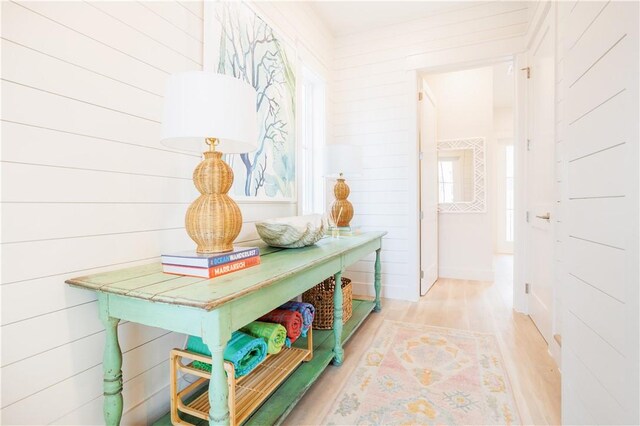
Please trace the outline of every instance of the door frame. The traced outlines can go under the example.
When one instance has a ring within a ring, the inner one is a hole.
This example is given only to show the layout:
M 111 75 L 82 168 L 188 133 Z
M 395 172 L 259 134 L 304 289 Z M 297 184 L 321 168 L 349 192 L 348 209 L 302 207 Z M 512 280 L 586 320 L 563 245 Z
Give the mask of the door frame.
M 435 65 L 426 65 L 427 58 L 408 57 L 407 82 L 410 111 L 410 122 L 415 124 L 409 127 L 409 137 L 413 142 L 416 161 L 410 171 L 410 178 L 415 184 L 413 191 L 415 195 L 415 203 L 410 203 L 414 216 L 413 221 L 416 238 L 413 245 L 415 254 L 414 260 L 416 267 L 412 274 L 415 277 L 411 300 L 416 301 L 420 298 L 420 269 L 421 265 L 420 248 L 420 209 L 421 205 L 420 192 L 419 154 L 420 150 L 419 129 L 420 123 L 418 111 L 417 94 L 420 89 L 419 80 L 425 74 L 459 71 L 486 66 L 490 66 L 500 62 L 513 61 L 516 74 L 514 81 L 514 147 L 515 165 L 514 210 L 515 220 L 513 257 L 514 261 L 513 294 L 513 309 L 518 312 L 528 314 L 527 298 L 524 275 L 526 238 L 525 199 L 522 195 L 525 188 L 526 170 L 524 166 L 527 130 L 526 125 L 526 75 L 519 70 L 528 66 L 526 51 L 522 51 L 522 45 L 518 43 L 517 47 L 508 46 L 504 49 L 488 50 L 486 56 L 470 60 L 453 60 Z
M 526 219 L 527 201 L 524 195 L 527 187 L 528 177 L 526 151 L 527 153 L 528 123 L 528 113 L 529 97 L 527 71 L 530 66 L 528 55 L 552 7 L 551 2 L 547 2 L 540 7 L 536 7 L 534 15 L 531 19 L 528 31 L 525 37 L 524 50 L 514 55 L 514 69 L 517 73 L 515 80 L 515 132 L 514 136 L 515 174 L 514 200 L 515 206 L 514 271 L 514 279 L 513 306 L 514 310 L 529 315 L 528 295 L 526 291 L 526 263 L 528 240 L 528 228 Z
M 534 68 L 530 70 L 528 67 L 533 66 L 531 59 L 543 41 L 546 36 L 551 37 L 551 48 L 553 52 L 553 62 L 554 74 L 552 83 L 553 89 L 552 101 L 555 108 L 556 86 L 556 34 L 555 7 L 550 7 L 540 17 L 539 28 L 532 38 L 531 43 L 526 53 L 529 64 L 522 74 L 527 89 L 526 104 L 528 109 L 534 99 L 542 96 L 532 91 L 533 80 L 524 77 L 539 71 Z M 524 231 L 526 247 L 525 251 L 531 248 L 535 237 L 538 233 L 536 229 L 548 232 L 551 245 L 555 246 L 556 232 L 555 220 L 557 204 L 554 197 L 545 208 L 540 211 L 537 201 L 523 197 L 525 213 Z M 528 313 L 531 319 L 551 350 L 554 343 L 557 286 L 554 270 L 556 266 L 555 247 L 550 250 L 550 274 L 549 285 L 551 299 L 541 305 L 547 305 L 548 314 L 541 317 L 534 318 L 535 309 L 536 305 L 533 292 L 526 294 Z M 533 170 L 529 171 L 531 155 L 538 156 L 536 146 L 540 145 L 531 122 L 531 111 L 527 110 L 525 118 L 527 145 L 531 139 L 533 149 L 523 149 L 526 174 L 530 184 L 537 185 L 531 181 L 533 177 Z M 554 112 L 551 125 L 553 132 L 550 151 L 552 167 L 549 172 L 553 181 L 557 180 L 557 169 L 555 165 L 555 157 L 556 141 L 555 134 L 557 117 Z M 523 265 L 523 279 L 533 286 L 539 285 L 532 270 L 533 265 Z M 543 221 L 536 219 L 536 214 L 543 214 L 543 210 L 550 212 L 552 220 L 545 225 Z M 550 198 L 555 196 L 555 191 L 551 190 Z M 535 250 L 530 257 L 536 257 Z M 529 189 L 528 185 L 523 194 Z M 545 321 L 549 321 L 546 328 Z
M 421 297 L 427 294 L 439 277 L 439 246 L 438 242 L 439 234 L 439 222 L 438 217 L 440 208 L 436 207 L 436 266 L 436 279 L 432 285 L 422 295 L 422 285 L 423 279 L 426 279 L 427 271 L 422 268 L 424 254 L 422 251 L 422 229 L 424 219 L 422 215 L 422 204 L 423 166 L 424 156 L 421 148 L 421 133 L 424 115 L 421 108 L 426 108 L 426 102 L 431 102 L 434 108 L 437 108 L 437 103 L 434 95 L 429 87 L 425 85 L 423 75 L 419 73 L 417 76 L 418 96 L 416 100 L 416 107 L 418 111 L 418 154 L 419 168 L 418 172 L 419 214 L 419 245 L 420 249 L 419 258 L 419 296 Z M 437 197 L 437 182 L 433 188 Z M 425 97 L 421 97 L 422 93 Z M 437 145 L 437 137 L 435 142 Z
M 528 178 L 526 151 L 528 131 L 528 96 L 529 98 L 526 70 L 529 66 L 527 51 L 514 55 L 515 85 L 515 94 L 514 117 L 515 122 L 514 133 L 514 178 L 515 182 L 514 189 L 514 242 L 513 246 L 514 268 L 513 309 L 524 314 L 529 314 L 528 295 L 526 291 L 526 259 L 528 240 L 526 213 L 527 203 L 525 193 L 527 186 Z

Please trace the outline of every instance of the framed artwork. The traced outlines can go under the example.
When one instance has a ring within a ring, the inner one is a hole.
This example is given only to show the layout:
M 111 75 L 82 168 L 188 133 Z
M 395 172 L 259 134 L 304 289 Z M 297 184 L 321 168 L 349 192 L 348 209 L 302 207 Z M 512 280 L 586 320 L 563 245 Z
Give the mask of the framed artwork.
M 273 28 L 251 10 L 246 4 L 239 2 L 215 2 L 209 7 L 205 31 L 205 70 L 230 75 L 248 82 L 256 89 L 259 132 L 258 148 L 254 152 L 239 154 L 227 154 L 224 159 L 233 168 L 234 182 L 229 194 L 238 201 L 296 201 L 296 77 L 295 50 L 275 32 Z

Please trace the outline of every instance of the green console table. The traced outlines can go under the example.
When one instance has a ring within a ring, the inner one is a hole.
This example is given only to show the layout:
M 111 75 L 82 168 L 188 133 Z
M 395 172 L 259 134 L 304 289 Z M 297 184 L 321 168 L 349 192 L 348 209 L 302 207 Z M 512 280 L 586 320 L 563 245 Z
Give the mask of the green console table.
M 323 239 L 315 245 L 298 249 L 261 248 L 261 265 L 211 280 L 164 274 L 159 263 L 140 266 L 66 280 L 70 286 L 97 291 L 100 317 L 105 327 L 106 341 L 103 359 L 104 417 L 106 425 L 119 425 L 122 416 L 123 402 L 122 355 L 118 340 L 118 323 L 123 320 L 201 337 L 212 353 L 212 378 L 209 383 L 209 425 L 229 425 L 228 392 L 224 369 L 223 352 L 232 332 L 300 294 L 332 275 L 340 283 L 343 270 L 372 252 L 376 253 L 374 283 L 376 296 L 374 302 L 354 301 L 354 318 L 345 325 L 345 334 L 349 336 L 372 310 L 380 311 L 381 270 L 380 255 L 382 239 L 386 232 L 372 232 L 353 236 Z M 298 368 L 246 422 L 255 424 L 279 423 L 329 363 L 340 365 L 343 360 L 343 332 L 342 309 L 335 309 L 333 336 L 314 336 L 314 359 Z M 334 292 L 334 306 L 342 308 L 342 292 Z

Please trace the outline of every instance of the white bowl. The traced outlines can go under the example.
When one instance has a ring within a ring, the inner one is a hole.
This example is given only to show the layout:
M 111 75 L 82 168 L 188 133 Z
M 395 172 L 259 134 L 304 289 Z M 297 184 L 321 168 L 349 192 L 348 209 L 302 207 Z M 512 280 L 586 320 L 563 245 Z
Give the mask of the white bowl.
M 326 226 L 325 221 L 321 215 L 308 215 L 304 216 L 297 216 L 273 219 L 262 221 L 255 224 L 258 233 L 263 241 L 271 246 L 285 248 L 298 248 L 315 244 L 318 241 L 324 236 Z

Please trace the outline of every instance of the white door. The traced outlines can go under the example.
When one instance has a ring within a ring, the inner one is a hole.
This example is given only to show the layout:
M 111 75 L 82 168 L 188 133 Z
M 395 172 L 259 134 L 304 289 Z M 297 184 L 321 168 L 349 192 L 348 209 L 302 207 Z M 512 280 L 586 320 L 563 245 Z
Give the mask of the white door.
M 552 338 L 553 299 L 553 265 L 554 239 L 553 224 L 555 219 L 554 208 L 554 168 L 555 162 L 554 141 L 555 73 L 554 59 L 555 45 L 552 13 L 549 12 L 529 53 L 530 79 L 528 80 L 529 102 L 527 157 L 527 209 L 528 215 L 526 260 L 527 270 L 526 281 L 530 286 L 528 303 L 530 316 L 547 342 Z
M 423 81 L 422 99 L 418 102 L 420 126 L 419 132 L 421 159 L 420 164 L 421 222 L 421 270 L 420 291 L 421 295 L 425 295 L 438 278 L 438 195 L 437 186 L 438 182 L 437 161 L 436 104 L 428 87 Z

